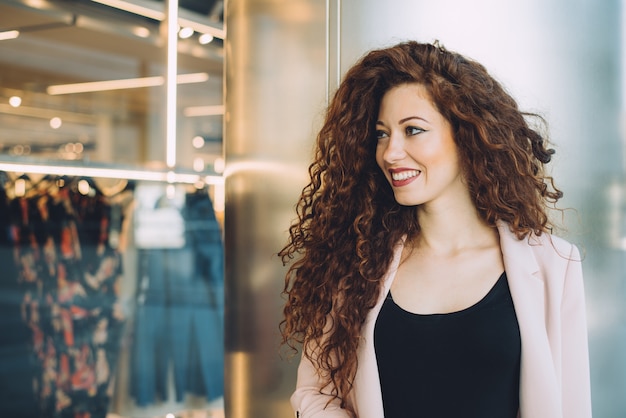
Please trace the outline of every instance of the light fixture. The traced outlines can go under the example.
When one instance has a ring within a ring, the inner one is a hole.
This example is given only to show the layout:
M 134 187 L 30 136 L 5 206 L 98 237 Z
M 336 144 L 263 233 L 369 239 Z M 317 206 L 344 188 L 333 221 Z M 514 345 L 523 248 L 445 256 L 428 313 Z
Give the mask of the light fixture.
M 58 95 L 79 93 L 103 91 L 160 86 L 164 84 L 165 80 L 164 76 L 154 76 L 150 77 L 102 81 L 56 85 L 52 85 L 47 88 L 47 93 L 51 95 Z M 176 79 L 178 84 L 182 84 L 199 83 L 207 81 L 209 77 L 208 73 L 191 73 L 178 75 Z
M 17 96 L 13 96 L 9 98 L 9 103 L 12 107 L 16 108 L 20 106 L 22 102 L 22 101 L 21 97 Z
M 57 117 L 53 117 L 50 121 L 50 127 L 53 129 L 58 129 L 62 126 L 62 122 L 61 118 Z
M 224 105 L 215 105 L 213 106 L 196 106 L 186 107 L 183 112 L 186 117 L 210 116 L 219 115 L 224 115 Z
M 166 0 L 167 9 L 166 32 L 167 37 L 166 50 L 166 75 L 165 79 L 166 87 L 165 131 L 166 151 L 165 160 L 168 168 L 174 168 L 176 164 L 176 159 L 177 105 L 177 92 L 178 42 L 177 31 L 178 33 L 178 12 L 179 4 L 178 0 Z
M 214 171 L 217 173 L 223 173 L 225 168 L 225 161 L 223 158 L 219 157 L 215 159 L 214 164 Z
M 160 21 L 164 20 L 165 16 L 164 12 L 145 6 L 131 2 L 120 0 L 93 0 L 94 2 L 102 4 L 125 11 L 152 19 Z
M 210 34 L 206 33 L 201 35 L 200 36 L 198 40 L 200 44 L 204 45 L 208 44 L 214 40 L 214 37 Z
M 18 144 L 12 148 L 11 153 L 14 155 L 26 155 L 30 153 L 30 146 L 26 145 Z
M 18 30 L 8 30 L 10 31 L 6 31 L 0 32 L 0 41 L 14 39 L 18 37 L 20 33 Z
M 97 3 L 122 10 L 162 22 L 165 18 L 165 14 L 161 9 L 163 8 L 162 3 L 144 1 L 140 2 L 136 1 L 132 2 L 121 0 L 91 0 Z M 217 38 L 221 39 L 225 39 L 225 31 L 221 29 L 189 19 L 182 17 L 178 17 L 178 24 L 182 27 L 190 27 L 196 32 L 204 34 L 207 33 L 212 35 Z
M 132 27 L 132 33 L 139 37 L 143 38 L 147 38 L 149 37 L 151 33 L 149 29 L 145 27 L 142 26 Z
M 198 157 L 193 160 L 193 167 L 194 171 L 199 172 L 204 171 L 205 167 L 205 162 L 203 158 L 199 157 Z
M 195 136 L 192 140 L 192 144 L 194 148 L 198 149 L 202 148 L 205 144 L 205 141 L 203 137 L 198 135 L 199 136 Z
M 6 163 L 0 162 L 0 170 L 11 172 L 75 176 L 83 176 L 99 178 L 129 179 L 127 180 L 169 182 L 195 184 L 199 178 L 198 174 L 193 174 L 153 171 L 88 167 L 83 164 L 79 166 L 55 165 L 22 164 L 18 163 Z M 215 175 L 208 175 L 200 178 L 207 184 L 218 185 L 224 184 L 224 177 Z
M 194 32 L 193 28 L 189 27 L 184 27 L 179 30 L 178 35 L 181 39 L 186 39 L 191 37 L 194 33 Z

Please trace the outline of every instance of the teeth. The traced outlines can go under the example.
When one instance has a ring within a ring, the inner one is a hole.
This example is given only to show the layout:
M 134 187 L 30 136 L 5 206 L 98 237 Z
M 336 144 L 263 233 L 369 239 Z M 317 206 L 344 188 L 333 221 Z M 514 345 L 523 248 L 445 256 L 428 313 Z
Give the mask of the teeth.
M 398 181 L 405 180 L 409 178 L 414 177 L 418 175 L 418 170 L 408 170 L 406 171 L 399 172 L 393 173 L 391 175 L 393 180 Z

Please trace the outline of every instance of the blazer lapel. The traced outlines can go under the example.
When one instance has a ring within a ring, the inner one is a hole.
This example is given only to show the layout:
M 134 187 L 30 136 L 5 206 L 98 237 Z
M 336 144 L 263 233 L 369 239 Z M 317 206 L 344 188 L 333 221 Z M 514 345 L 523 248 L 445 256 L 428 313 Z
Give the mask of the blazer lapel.
M 510 230 L 508 224 L 498 221 L 501 248 L 505 268 L 519 326 L 522 343 L 521 350 L 520 393 L 520 413 L 522 417 L 561 417 L 560 412 L 558 386 L 545 322 L 546 314 L 545 284 L 533 250 L 533 246 L 541 247 L 544 243 L 532 234 L 530 238 L 519 240 Z

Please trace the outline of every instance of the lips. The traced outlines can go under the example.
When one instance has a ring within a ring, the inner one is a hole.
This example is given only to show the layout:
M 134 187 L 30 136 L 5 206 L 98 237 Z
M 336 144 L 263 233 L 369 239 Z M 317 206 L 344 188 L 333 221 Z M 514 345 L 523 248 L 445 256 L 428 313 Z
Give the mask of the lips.
M 417 178 L 421 173 L 421 171 L 413 169 L 390 169 L 389 171 L 391 176 L 392 182 L 393 187 L 400 187 L 405 185 L 411 182 Z

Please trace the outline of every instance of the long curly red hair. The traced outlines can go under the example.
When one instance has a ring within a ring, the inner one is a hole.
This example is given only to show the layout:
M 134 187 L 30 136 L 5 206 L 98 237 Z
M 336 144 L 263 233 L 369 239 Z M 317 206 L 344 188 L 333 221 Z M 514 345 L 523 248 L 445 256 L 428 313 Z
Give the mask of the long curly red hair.
M 292 263 L 285 278 L 284 293 L 286 301 L 281 329 L 284 343 L 295 349 L 301 343 L 304 354 L 311 360 L 343 406 L 350 409 L 346 402 L 358 366 L 356 354 L 360 339 L 360 332 L 368 311 L 374 307 L 381 291 L 381 280 L 392 260 L 394 247 L 405 234 L 412 239 L 420 230 L 416 207 L 401 206 L 395 200 L 390 186 L 375 161 L 376 138 L 375 126 L 382 97 L 392 87 L 406 83 L 419 83 L 425 87 L 437 109 L 451 124 L 475 207 L 486 223 L 494 226 L 497 220 L 505 220 L 520 239 L 531 233 L 540 234 L 550 229 L 548 211 L 562 195 L 544 169 L 554 151 L 548 148 L 543 129 L 545 125 L 539 116 L 520 111 L 515 101 L 481 64 L 437 45 L 411 41 L 369 52 L 348 71 L 328 107 L 323 125 L 318 135 L 314 160 L 309 168 L 310 182 L 303 190 L 296 209 L 297 219 L 290 227 L 288 244 L 279 252 L 284 264 Z M 530 117 L 540 122 L 535 128 L 530 125 Z

